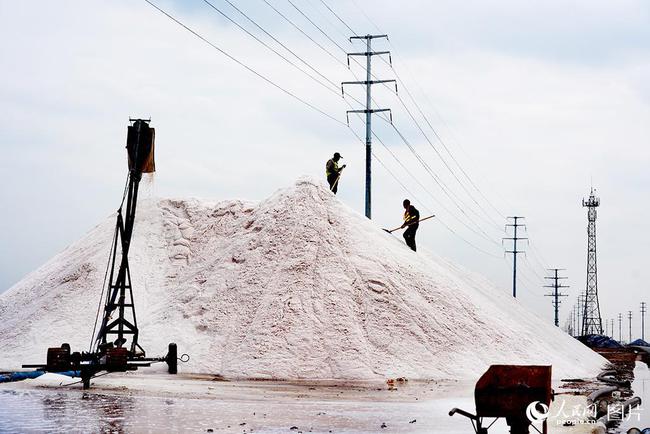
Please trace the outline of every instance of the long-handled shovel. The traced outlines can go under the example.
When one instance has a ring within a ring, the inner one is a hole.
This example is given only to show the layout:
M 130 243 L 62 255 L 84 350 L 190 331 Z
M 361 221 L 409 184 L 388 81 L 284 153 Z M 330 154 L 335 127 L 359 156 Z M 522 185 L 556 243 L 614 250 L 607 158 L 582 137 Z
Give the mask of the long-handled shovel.
M 330 189 L 332 192 L 335 189 L 341 176 L 341 174 L 343 170 L 345 167 L 343 167 L 339 172 L 337 177 L 335 181 Z
M 407 226 L 427 220 L 432 218 L 436 216 L 435 215 L 431 215 L 420 219 L 419 220 L 408 224 Z M 388 233 L 391 233 L 398 230 L 402 228 L 402 226 L 396 228 L 391 230 L 387 229 L 382 229 Z

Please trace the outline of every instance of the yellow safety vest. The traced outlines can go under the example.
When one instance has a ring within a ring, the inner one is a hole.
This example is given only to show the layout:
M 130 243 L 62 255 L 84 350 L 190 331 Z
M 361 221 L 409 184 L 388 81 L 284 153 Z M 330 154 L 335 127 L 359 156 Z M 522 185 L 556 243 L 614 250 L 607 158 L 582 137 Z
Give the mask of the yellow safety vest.
M 404 213 L 404 223 L 409 223 L 415 220 L 416 218 L 416 216 L 412 216 L 410 215 L 408 210 L 407 209 Z
M 327 161 L 326 166 L 326 176 L 328 177 L 333 174 L 338 174 L 339 170 L 339 167 L 337 162 L 332 159 L 331 159 Z

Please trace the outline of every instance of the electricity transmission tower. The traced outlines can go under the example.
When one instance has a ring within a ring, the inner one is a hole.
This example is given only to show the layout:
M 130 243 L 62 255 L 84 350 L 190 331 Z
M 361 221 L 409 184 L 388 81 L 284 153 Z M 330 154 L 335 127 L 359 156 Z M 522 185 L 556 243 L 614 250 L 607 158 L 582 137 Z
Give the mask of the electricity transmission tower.
M 585 295 L 583 291 L 579 296 L 578 298 L 577 315 L 577 329 L 578 336 L 579 336 L 582 330 L 582 322 L 584 311 L 584 299 Z
M 628 315 L 629 333 L 629 338 L 628 343 L 631 343 L 632 341 L 632 311 L 628 311 Z
M 397 93 L 397 84 L 395 79 L 389 80 L 372 80 L 372 74 L 371 70 L 372 62 L 372 57 L 376 55 L 388 55 L 390 64 L 392 64 L 389 51 L 378 51 L 372 52 L 372 39 L 383 38 L 389 39 L 387 35 L 369 35 L 362 36 L 354 36 L 350 37 L 350 42 L 354 39 L 366 40 L 366 52 L 359 52 L 347 53 L 348 63 L 351 56 L 366 56 L 366 81 L 347 81 L 341 83 L 342 93 L 344 95 L 344 85 L 353 84 L 365 85 L 366 89 L 366 106 L 364 110 L 348 110 L 346 113 L 349 125 L 349 113 L 365 113 L 366 135 L 366 160 L 365 183 L 365 216 L 370 219 L 371 215 L 371 171 L 372 149 L 372 113 L 391 111 L 387 108 L 381 108 L 373 109 L 371 91 L 374 84 L 394 82 Z
M 647 311 L 646 306 L 646 302 L 641 302 L 641 311 L 640 309 L 641 315 L 641 339 L 645 341 L 645 334 L 644 336 L 645 326 L 645 314 Z
M 512 216 L 507 219 L 513 219 L 515 223 L 506 224 L 506 231 L 508 227 L 512 227 L 514 231 L 513 237 L 504 237 L 503 240 L 513 240 L 513 250 L 507 251 L 505 252 L 513 254 L 513 282 L 512 286 L 513 292 L 513 297 L 516 298 L 516 281 L 517 269 L 517 255 L 525 252 L 522 250 L 517 250 L 517 241 L 522 240 L 527 240 L 528 238 L 518 236 L 518 228 L 526 228 L 525 224 L 518 224 L 519 220 L 524 219 L 524 217 L 518 216 Z
M 572 336 L 577 336 L 578 312 L 577 314 L 577 311 L 578 307 L 575 305 L 573 306 L 572 317 L 572 322 L 573 320 L 572 329 L 573 333 Z
M 589 198 L 582 201 L 583 207 L 588 207 L 588 237 L 587 260 L 587 279 L 583 313 L 582 334 L 585 335 L 602 333 L 602 322 L 601 318 L 598 298 L 597 283 L 596 240 L 596 220 L 597 214 L 596 209 L 600 204 L 600 199 L 595 197 L 593 187 L 592 189 Z
M 619 332 L 619 342 L 622 342 L 622 313 L 620 313 L 618 314 Z
M 560 280 L 568 278 L 558 276 L 558 272 L 565 269 L 559 269 L 556 268 L 548 270 L 554 272 L 553 276 L 545 277 L 545 279 L 553 279 L 553 285 L 545 285 L 545 287 L 552 288 L 554 289 L 552 293 L 544 295 L 547 296 L 553 297 L 552 303 L 554 307 L 554 322 L 556 326 L 559 326 L 559 306 L 561 302 L 560 297 L 567 297 L 568 295 L 560 293 L 561 288 L 568 288 L 569 286 L 560 284 Z

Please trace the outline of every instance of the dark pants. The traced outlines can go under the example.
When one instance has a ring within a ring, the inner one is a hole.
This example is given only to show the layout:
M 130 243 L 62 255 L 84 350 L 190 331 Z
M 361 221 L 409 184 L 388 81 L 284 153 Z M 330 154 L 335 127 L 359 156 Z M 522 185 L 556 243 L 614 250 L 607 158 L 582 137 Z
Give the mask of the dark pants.
M 416 251 L 416 246 L 415 237 L 418 227 L 417 223 L 414 225 L 408 226 L 404 233 L 403 232 L 403 236 L 407 245 L 408 246 L 414 251 Z
M 335 173 L 328 175 L 327 179 L 331 191 L 335 194 L 337 193 L 338 183 L 337 181 L 339 177 L 339 174 Z

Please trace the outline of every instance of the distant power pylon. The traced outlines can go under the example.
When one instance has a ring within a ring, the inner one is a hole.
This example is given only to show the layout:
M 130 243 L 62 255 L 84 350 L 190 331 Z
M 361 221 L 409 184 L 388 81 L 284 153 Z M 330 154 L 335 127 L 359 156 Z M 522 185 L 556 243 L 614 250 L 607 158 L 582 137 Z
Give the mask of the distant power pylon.
M 512 285 L 513 295 L 516 299 L 517 267 L 517 255 L 525 252 L 522 250 L 517 250 L 517 242 L 520 240 L 527 240 L 528 238 L 518 236 L 518 228 L 522 227 L 525 231 L 526 225 L 524 224 L 519 224 L 518 221 L 523 219 L 526 217 L 516 216 L 512 216 L 507 218 L 514 220 L 514 223 L 506 224 L 506 229 L 511 226 L 514 230 L 513 237 L 504 237 L 503 240 L 513 240 L 513 250 L 507 251 L 505 252 L 513 254 L 513 283 Z
M 632 318 L 633 314 L 632 311 L 628 311 L 628 315 L 629 333 L 629 339 L 628 343 L 631 343 L 632 341 Z
M 371 187 L 372 135 L 372 113 L 391 111 L 388 109 L 373 109 L 371 91 L 372 85 L 383 83 L 394 82 L 397 91 L 396 79 L 386 80 L 372 80 L 372 74 L 371 70 L 372 62 L 372 57 L 376 55 L 388 55 L 390 63 L 390 51 L 379 51 L 373 52 L 371 48 L 372 39 L 383 38 L 389 39 L 387 35 L 368 35 L 362 36 L 354 36 L 350 37 L 350 42 L 354 39 L 365 39 L 366 43 L 366 52 L 361 52 L 347 53 L 349 67 L 349 56 L 366 56 L 366 81 L 346 81 L 341 84 L 343 95 L 344 93 L 344 85 L 351 84 L 358 84 L 365 85 L 366 89 L 366 106 L 364 110 L 351 110 L 347 111 L 347 116 L 350 113 L 364 113 L 366 121 L 366 167 L 365 190 L 365 216 L 370 219 L 371 217 Z
M 597 279 L 596 244 L 596 220 L 597 214 L 596 209 L 600 204 L 600 199 L 595 197 L 593 187 L 592 189 L 589 198 L 582 201 L 583 207 L 588 207 L 588 237 L 587 260 L 587 273 L 586 294 L 584 304 L 582 330 L 582 335 L 597 334 L 602 334 L 602 322 L 601 318 L 598 298 Z
M 571 319 L 573 322 L 571 329 L 573 331 L 572 336 L 578 336 L 578 329 L 577 327 L 579 323 L 578 322 L 578 308 L 574 303 L 573 308 L 573 312 L 571 312 L 572 319 L 571 317 Z
M 553 292 L 544 296 L 548 296 L 553 297 L 552 303 L 554 307 L 554 322 L 556 326 L 559 326 L 559 306 L 561 302 L 560 297 L 567 297 L 568 295 L 560 293 L 561 288 L 568 288 L 569 286 L 560 284 L 560 280 L 568 278 L 558 276 L 558 272 L 565 269 L 552 268 L 554 269 L 548 269 L 554 274 L 549 277 L 545 277 L 545 279 L 553 279 L 553 285 L 546 285 L 544 287 L 553 288 Z
M 622 342 L 622 313 L 620 313 L 618 314 L 619 332 L 619 342 L 623 343 Z
M 583 317 L 584 309 L 584 305 L 585 293 L 583 292 L 579 295 L 578 299 L 577 316 L 578 325 L 577 323 L 577 335 L 579 336 L 582 332 Z
M 646 302 L 641 302 L 641 311 L 640 309 L 641 315 L 641 339 L 645 341 L 645 334 L 644 336 L 645 327 L 645 323 L 644 318 L 645 320 L 645 314 L 647 311 L 646 306 Z

